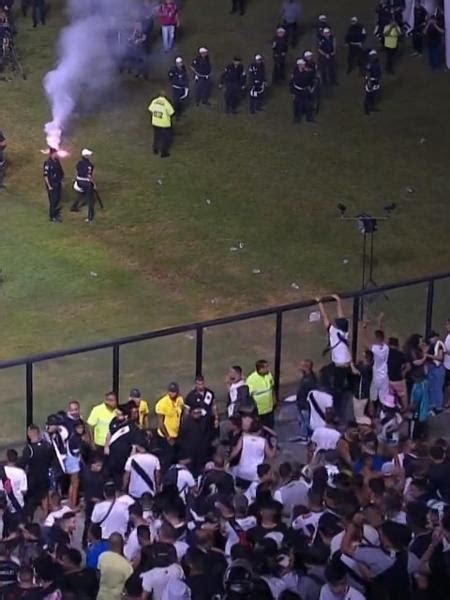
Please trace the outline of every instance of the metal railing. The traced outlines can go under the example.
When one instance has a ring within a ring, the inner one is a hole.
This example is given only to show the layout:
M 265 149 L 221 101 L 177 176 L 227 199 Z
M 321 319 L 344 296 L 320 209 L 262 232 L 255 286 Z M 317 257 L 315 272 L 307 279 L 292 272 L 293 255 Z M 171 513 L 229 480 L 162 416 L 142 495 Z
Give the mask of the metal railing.
M 129 344 L 173 336 L 180 334 L 195 333 L 195 374 L 203 373 L 204 355 L 204 333 L 207 328 L 242 322 L 269 316 L 275 316 L 275 328 L 273 338 L 274 361 L 273 370 L 276 388 L 280 388 L 280 382 L 283 342 L 283 325 L 284 315 L 289 312 L 316 306 L 314 299 L 251 311 L 235 315 L 182 325 L 77 347 L 0 362 L 0 371 L 20 366 L 25 368 L 25 380 L 26 400 L 25 415 L 27 424 L 33 423 L 34 405 L 34 365 L 47 361 L 111 348 L 111 387 L 118 395 L 121 373 L 121 348 Z M 450 271 L 425 277 L 341 294 L 343 300 L 352 300 L 351 320 L 352 328 L 352 353 L 355 358 L 358 347 L 358 327 L 361 305 L 371 297 L 422 284 L 426 285 L 426 300 L 423 330 L 425 334 L 431 332 L 433 316 L 435 289 L 435 282 L 442 280 L 450 280 Z

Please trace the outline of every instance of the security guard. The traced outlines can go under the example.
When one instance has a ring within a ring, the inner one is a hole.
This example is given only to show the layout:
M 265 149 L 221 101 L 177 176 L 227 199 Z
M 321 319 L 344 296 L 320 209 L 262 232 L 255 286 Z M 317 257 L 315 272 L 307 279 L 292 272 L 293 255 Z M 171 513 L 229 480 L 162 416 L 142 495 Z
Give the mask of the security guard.
M 331 28 L 326 15 L 322 14 L 318 16 L 318 20 L 316 26 L 317 41 L 319 42 L 321 38 L 323 35 L 323 30 L 326 28 Z
M 379 64 L 376 50 L 371 50 L 369 53 L 369 61 L 366 66 L 366 70 L 364 84 L 365 97 L 364 100 L 364 111 L 367 116 L 372 112 L 379 110 L 376 107 L 377 93 L 381 86 L 381 68 Z
M 306 50 L 303 54 L 303 60 L 305 61 L 307 70 L 311 73 L 312 80 L 310 88 L 310 98 L 312 106 L 313 111 L 318 115 L 320 109 L 321 91 L 321 80 L 319 71 L 312 52 L 310 50 Z
M 197 57 L 193 60 L 191 68 L 194 74 L 195 82 L 195 99 L 197 107 L 201 103 L 210 106 L 209 98 L 211 89 L 211 83 L 210 79 L 212 70 L 209 57 L 208 49 L 204 47 L 199 48 Z
M 300 123 L 304 113 L 306 116 L 306 120 L 313 123 L 312 107 L 310 94 L 310 90 L 313 80 L 312 72 L 307 67 L 305 59 L 298 59 L 296 62 L 296 67 L 293 73 L 290 84 L 290 92 L 294 95 L 293 108 L 294 123 Z
M 43 175 L 46 188 L 48 194 L 49 206 L 49 218 L 50 222 L 62 222 L 60 215 L 61 210 L 60 206 L 62 182 L 64 178 L 64 172 L 58 157 L 57 149 L 49 148 L 49 158 L 44 162 L 43 169 Z
M 319 56 L 318 65 L 321 74 L 321 78 L 323 86 L 336 84 L 336 69 L 335 52 L 336 54 L 335 40 L 330 28 L 326 27 L 322 31 L 322 36 L 319 41 L 318 48 L 318 52 Z
M 81 152 L 81 157 L 76 166 L 76 174 L 74 184 L 74 189 L 76 193 L 76 197 L 70 210 L 73 212 L 78 212 L 81 204 L 83 207 L 87 202 L 88 206 L 88 216 L 85 222 L 92 223 L 95 213 L 95 194 L 94 196 L 95 184 L 93 178 L 94 166 L 90 159 L 93 153 L 90 149 L 84 148 Z
M 181 57 L 177 57 L 175 61 L 175 66 L 169 71 L 168 75 L 172 88 L 173 106 L 175 110 L 175 116 L 177 120 L 180 118 L 183 108 L 184 101 L 187 99 L 189 92 L 189 81 L 187 68 L 185 66 Z
M 152 100 L 152 101 L 148 108 L 152 115 L 152 124 L 154 132 L 153 149 L 154 154 L 159 154 L 161 151 L 161 158 L 168 157 L 171 140 L 172 118 L 175 112 L 173 107 L 167 99 L 165 92 L 163 90 L 159 96 Z
M 257 54 L 254 59 L 254 62 L 251 63 L 248 70 L 249 80 L 249 108 L 251 114 L 256 114 L 257 111 L 263 110 L 262 103 L 264 93 L 266 86 L 266 74 L 264 61 L 261 55 Z
M 221 76 L 219 87 L 221 88 L 225 85 L 225 92 L 224 96 L 226 111 L 228 113 L 236 114 L 239 103 L 242 96 L 242 90 L 245 89 L 246 79 L 246 75 L 245 70 L 242 64 L 241 58 L 235 56 L 232 63 L 228 64 Z
M 273 83 L 279 83 L 285 79 L 285 69 L 286 57 L 288 50 L 288 41 L 286 31 L 282 26 L 276 29 L 276 34 L 272 41 L 273 61 Z
M 363 73 L 364 61 L 364 51 L 363 46 L 367 36 L 365 28 L 358 20 L 359 19 L 355 16 L 351 18 L 351 19 L 349 28 L 345 37 L 345 41 L 348 47 L 347 70 L 347 74 L 351 73 L 356 63 L 358 66 L 361 74 Z

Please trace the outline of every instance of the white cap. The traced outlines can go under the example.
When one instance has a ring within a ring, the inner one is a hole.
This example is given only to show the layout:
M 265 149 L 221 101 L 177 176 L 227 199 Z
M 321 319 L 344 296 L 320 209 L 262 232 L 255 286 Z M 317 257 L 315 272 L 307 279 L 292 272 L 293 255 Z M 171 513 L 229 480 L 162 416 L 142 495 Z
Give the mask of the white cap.
M 178 63 L 182 63 L 183 61 L 182 57 L 178 56 L 180 57 L 176 57 L 175 62 Z
M 306 63 L 304 59 L 301 58 L 297 60 L 296 63 L 298 65 L 305 65 Z
M 354 23 L 358 22 L 358 18 L 356 16 L 352 16 L 354 17 L 351 17 L 351 22 Z
M 370 49 L 369 56 L 376 56 L 377 54 L 377 50 L 373 49 L 371 51 Z
M 93 153 L 92 151 L 86 148 L 84 148 L 83 150 L 82 148 L 81 155 L 84 157 L 88 157 L 92 155 Z
M 319 15 L 318 20 L 321 21 L 326 21 L 327 19 L 326 15 L 322 14 L 323 15 Z
M 208 49 L 205 47 L 200 47 L 198 51 L 201 55 L 203 53 L 208 53 Z
M 262 55 L 258 54 L 256 55 L 254 56 L 256 57 L 254 57 L 256 61 L 261 60 L 262 60 Z
M 286 32 L 285 28 L 281 27 L 280 27 L 276 29 L 276 33 L 284 33 Z
M 308 51 L 305 51 L 303 55 L 305 59 L 306 58 L 310 58 L 314 55 L 313 54 L 311 51 L 307 50 Z
M 323 29 L 323 32 L 324 34 L 331 33 L 331 29 L 327 27 Z

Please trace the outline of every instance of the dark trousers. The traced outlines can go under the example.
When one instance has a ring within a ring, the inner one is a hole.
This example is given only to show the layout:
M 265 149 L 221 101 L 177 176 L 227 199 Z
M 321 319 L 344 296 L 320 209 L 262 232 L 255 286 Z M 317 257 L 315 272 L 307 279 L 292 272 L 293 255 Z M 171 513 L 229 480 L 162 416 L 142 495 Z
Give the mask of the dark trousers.
M 385 47 L 386 57 L 386 63 L 385 67 L 386 71 L 393 74 L 394 72 L 394 59 L 396 55 L 397 51 L 397 48 L 389 48 Z
M 308 90 L 300 90 L 295 93 L 293 104 L 294 122 L 300 123 L 304 113 L 306 116 L 306 121 L 313 121 L 312 109 L 312 105 L 310 99 L 310 95 Z
M 60 216 L 59 215 L 61 211 L 60 205 L 61 197 L 61 183 L 57 184 L 53 184 L 52 189 L 47 189 L 49 204 L 49 219 L 53 220 Z
M 428 46 L 428 54 L 429 64 L 432 70 L 437 70 L 441 68 L 442 62 L 442 48 L 441 44 L 436 46 Z
M 258 111 L 262 111 L 263 94 L 261 93 L 257 95 L 250 95 L 249 98 L 249 109 L 251 114 L 255 114 Z
M 298 26 L 297 22 L 291 23 L 284 22 L 283 25 L 286 31 L 286 35 L 288 42 L 292 45 L 290 46 L 294 47 L 297 45 L 298 35 Z
M 285 80 L 285 56 L 274 56 L 273 61 L 273 83 L 277 83 L 281 82 Z
M 238 106 L 241 98 L 241 89 L 239 85 L 227 85 L 225 91 L 224 97 L 225 101 L 226 112 L 232 112 L 232 113 L 236 112 Z
M 208 103 L 210 92 L 211 86 L 209 78 L 200 77 L 196 80 L 195 87 L 195 99 L 197 106 L 201 103 L 206 104 Z
M 28 10 L 30 6 L 31 2 L 31 0 L 21 0 L 21 8 L 22 14 L 25 18 L 27 16 Z
M 153 150 L 155 154 L 161 153 L 161 157 L 169 156 L 169 151 L 171 140 L 171 127 L 155 127 L 154 125 L 153 129 L 154 133 L 153 146 Z
M 366 90 L 365 94 L 364 105 L 364 110 L 366 114 L 371 114 L 369 113 L 375 110 L 376 98 L 376 91 L 370 91 L 370 92 Z
M 318 65 L 322 80 L 322 83 L 324 86 L 328 85 L 332 85 L 336 84 L 336 62 L 334 57 L 327 58 L 321 55 L 319 56 Z
M 246 4 L 245 0 L 232 0 L 232 11 L 230 12 L 234 13 L 238 11 L 239 9 L 240 14 L 243 15 L 245 14 L 245 4 Z
M 161 466 L 161 470 L 163 473 L 168 470 L 169 467 L 176 462 L 177 452 L 177 446 L 169 444 L 166 438 L 157 435 L 158 456 Z
M 415 52 L 419 54 L 422 54 L 423 50 L 423 42 L 424 38 L 422 33 L 417 33 L 413 32 L 412 37 L 412 45 Z
M 348 49 L 347 66 L 347 73 L 350 73 L 356 65 L 359 69 L 361 74 L 363 72 L 364 60 L 364 52 L 361 46 L 349 45 Z
M 43 26 L 45 25 L 46 19 L 46 12 L 47 14 L 46 6 L 44 0 L 32 0 L 32 15 L 33 27 L 37 27 L 39 20 Z
M 173 104 L 175 112 L 175 116 L 178 118 L 180 117 L 183 111 L 184 103 L 187 97 L 185 97 L 185 88 L 180 89 L 172 87 L 172 94 Z
M 262 426 L 269 427 L 267 428 L 273 429 L 275 424 L 274 410 L 272 412 L 264 414 L 259 416 L 260 421 Z

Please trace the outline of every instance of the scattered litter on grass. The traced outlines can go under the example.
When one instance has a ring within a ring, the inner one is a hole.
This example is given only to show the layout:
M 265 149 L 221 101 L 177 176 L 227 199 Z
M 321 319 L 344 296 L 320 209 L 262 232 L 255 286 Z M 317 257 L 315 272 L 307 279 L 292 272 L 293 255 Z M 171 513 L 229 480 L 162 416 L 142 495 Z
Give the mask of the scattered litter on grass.
M 408 193 L 413 193 L 414 189 L 411 187 L 406 187 L 405 190 Z
M 320 312 L 318 311 L 314 311 L 309 314 L 309 322 L 315 322 L 320 321 L 321 317 Z
M 96 272 L 92 271 L 90 273 L 91 278 L 92 277 L 97 277 L 98 275 Z
M 342 262 L 343 264 L 347 264 L 349 263 L 349 259 L 345 258 L 343 260 L 342 258 Z
M 256 268 L 252 270 L 252 273 L 255 274 L 260 274 L 261 272 L 261 270 L 257 268 Z
M 238 247 L 234 246 L 232 246 L 228 249 L 232 252 L 236 252 L 238 249 Z
M 206 204 L 211 205 L 212 202 L 210 198 L 207 198 L 206 200 Z
M 195 336 L 191 334 L 185 334 L 185 336 L 186 338 L 191 340 L 195 339 Z
M 298 283 L 294 282 L 292 283 L 291 284 L 291 288 L 298 290 L 300 289 L 300 285 Z
M 163 180 L 160 178 L 158 178 L 157 181 L 158 185 L 162 186 L 161 185 L 163 184 Z
M 216 304 L 218 302 L 218 298 L 212 298 L 210 301 L 211 304 Z
M 419 139 L 418 143 L 421 144 L 425 143 L 426 142 L 426 138 L 423 137 Z
M 239 244 L 238 245 L 239 249 L 243 249 L 245 247 L 245 243 L 241 241 L 237 243 Z
M 318 136 L 318 132 L 316 131 L 314 131 L 313 134 L 314 136 Z

